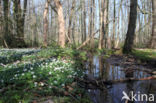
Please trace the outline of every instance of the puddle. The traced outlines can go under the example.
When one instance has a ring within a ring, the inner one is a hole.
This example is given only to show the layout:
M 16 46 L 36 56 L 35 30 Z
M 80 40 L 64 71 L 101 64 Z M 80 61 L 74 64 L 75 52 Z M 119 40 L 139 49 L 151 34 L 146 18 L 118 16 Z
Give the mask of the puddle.
M 131 103 L 129 102 L 125 102 L 125 100 L 121 100 L 123 96 L 123 91 L 128 94 L 132 92 L 132 90 L 134 94 L 137 94 L 136 99 L 137 97 L 138 101 L 131 102 L 134 103 L 156 103 L 156 102 L 148 102 L 150 101 L 145 99 L 149 99 L 145 97 L 140 99 L 144 99 L 140 101 L 139 100 L 139 96 L 142 94 L 148 94 L 146 95 L 153 94 L 156 98 L 156 80 L 150 80 L 146 81 L 140 81 L 121 83 L 113 84 L 111 87 L 106 90 L 92 89 L 88 89 L 88 93 L 94 103 Z M 138 78 L 142 78 L 150 76 L 150 75 L 144 72 L 140 71 L 138 71 L 127 73 L 124 70 L 123 72 L 123 68 L 119 66 L 115 66 L 111 65 L 103 59 L 100 57 L 96 56 L 92 56 L 88 61 L 86 64 L 86 68 L 87 68 L 86 74 L 88 74 L 94 76 L 95 78 L 99 78 L 103 80 L 116 80 L 123 79 L 131 77 Z M 156 99 L 155 97 L 154 99 Z

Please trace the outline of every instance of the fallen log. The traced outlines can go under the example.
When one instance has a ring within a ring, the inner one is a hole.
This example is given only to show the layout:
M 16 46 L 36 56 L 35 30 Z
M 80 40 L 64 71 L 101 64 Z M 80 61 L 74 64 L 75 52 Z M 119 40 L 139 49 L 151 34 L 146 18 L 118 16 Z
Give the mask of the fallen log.
M 148 69 L 144 69 L 136 68 L 128 68 L 120 70 L 123 71 L 132 71 L 130 70 L 135 71 L 137 71 L 135 70 L 145 72 L 152 75 L 156 75 L 156 71 Z
M 0 89 L 0 93 L 2 93 L 6 91 L 11 88 L 15 87 L 15 85 L 10 85 L 6 87 Z
M 99 32 L 99 28 L 95 33 L 93 33 L 91 37 L 89 37 L 86 41 L 81 44 L 83 45 L 80 45 L 77 49 L 77 50 L 81 48 L 87 44 L 95 35 L 95 34 Z

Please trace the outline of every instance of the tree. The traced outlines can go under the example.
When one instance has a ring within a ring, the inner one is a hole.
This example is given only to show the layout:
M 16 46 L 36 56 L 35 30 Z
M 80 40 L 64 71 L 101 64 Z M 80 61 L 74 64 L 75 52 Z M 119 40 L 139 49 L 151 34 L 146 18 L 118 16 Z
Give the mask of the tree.
M 48 26 L 48 18 L 47 20 L 48 13 L 48 9 L 50 1 L 51 0 L 47 0 L 46 5 L 45 3 L 45 8 L 43 16 L 44 22 L 44 46 L 47 47 L 47 40 Z
M 65 46 L 65 25 L 64 18 L 62 5 L 60 1 L 58 0 L 54 0 L 55 5 L 57 9 L 58 17 L 59 31 L 59 45 L 64 48 Z
M 25 20 L 25 16 L 27 9 L 27 0 L 24 0 L 24 8 L 22 11 L 21 4 L 21 0 L 16 0 L 12 1 L 14 2 L 14 18 L 16 22 L 16 29 L 15 27 L 16 31 L 16 36 L 17 34 L 16 40 L 18 41 L 15 41 L 19 44 L 17 45 L 16 43 L 17 47 L 25 47 L 26 45 L 24 39 L 24 28 Z
M 101 18 L 100 21 L 100 33 L 99 40 L 99 44 L 98 48 L 101 49 L 104 47 L 104 38 L 106 41 L 105 37 L 106 39 L 106 29 L 107 23 L 107 19 L 108 11 L 107 13 L 108 9 L 107 11 L 108 7 L 107 9 L 108 4 L 108 0 L 101 0 L 101 4 L 100 17 Z
M 3 38 L 3 33 L 2 32 L 3 28 L 2 24 L 3 26 L 2 21 L 3 21 L 2 16 L 3 18 L 2 13 L 2 1 L 0 0 L 0 45 L 2 45 L 3 40 L 2 42 Z
M 69 16 L 69 22 L 68 31 L 68 35 L 69 39 L 68 42 L 71 43 L 71 30 L 72 26 L 71 28 L 72 24 L 73 17 L 75 6 L 75 0 L 73 0 L 71 10 L 71 12 Z
M 130 3 L 130 14 L 128 27 L 128 31 L 127 31 L 125 43 L 123 49 L 123 53 L 127 53 L 125 54 L 130 53 L 132 52 L 132 48 L 135 35 L 136 24 L 137 14 L 137 0 L 131 0 Z
M 112 50 L 115 46 L 115 39 L 116 27 L 115 23 L 116 21 L 116 0 L 114 0 L 114 12 L 113 25 L 113 30 L 112 43 Z
M 7 47 L 11 45 L 11 36 L 9 34 L 9 21 L 8 23 L 9 19 L 9 0 L 3 0 L 3 4 L 4 16 L 4 33 L 3 40 L 4 38 L 3 43 L 5 47 Z
M 82 34 L 84 34 L 83 41 L 87 40 L 86 39 L 86 33 L 87 35 L 86 30 L 86 9 L 85 4 L 86 6 L 85 0 L 83 0 L 84 5 L 83 6 L 84 12 L 83 10 L 83 15 L 84 19 L 83 19 L 84 31 L 83 29 L 84 33 Z
M 150 43 L 150 47 L 154 49 L 156 49 L 156 1 L 154 0 L 152 0 L 152 9 L 153 13 L 152 17 L 153 21 L 152 19 L 153 22 L 152 27 L 152 33 Z

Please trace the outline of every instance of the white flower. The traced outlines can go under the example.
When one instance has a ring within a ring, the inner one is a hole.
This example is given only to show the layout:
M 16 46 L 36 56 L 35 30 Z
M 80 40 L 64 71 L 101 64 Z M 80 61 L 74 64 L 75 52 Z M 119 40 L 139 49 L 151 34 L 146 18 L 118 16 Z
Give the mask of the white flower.
M 68 78 L 72 78 L 72 75 L 68 75 Z
M 57 84 L 57 81 L 54 81 L 55 84 Z
M 38 83 L 36 81 L 35 83 L 34 81 L 34 85 L 36 88 Z
M 2 84 L 4 81 L 5 80 L 1 80 Z
M 36 78 L 35 74 L 34 76 L 33 74 L 33 78 Z
M 23 76 L 26 74 L 22 73 L 22 77 Z
M 33 70 L 32 66 L 30 69 Z
M 17 74 L 15 74 L 15 77 L 17 77 Z
M 22 71 L 27 71 L 27 69 L 25 69 Z
M 44 86 L 44 83 L 42 82 L 39 83 L 41 84 L 39 85 Z
M 53 70 L 60 70 L 62 68 L 59 67 L 57 67 Z
M 31 74 L 34 74 L 34 72 L 31 72 Z
M 75 75 L 77 75 L 76 71 L 73 75 L 77 76 Z
M 53 72 L 49 72 L 49 75 L 53 74 L 51 73 Z
M 63 84 L 60 86 L 64 87 L 66 85 Z

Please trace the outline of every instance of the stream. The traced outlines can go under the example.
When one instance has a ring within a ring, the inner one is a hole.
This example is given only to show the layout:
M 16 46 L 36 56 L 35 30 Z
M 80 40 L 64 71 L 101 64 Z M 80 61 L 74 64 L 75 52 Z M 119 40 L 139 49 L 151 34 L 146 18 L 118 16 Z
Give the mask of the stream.
M 107 89 L 101 90 L 97 88 L 93 89 L 89 89 L 87 90 L 90 97 L 93 102 L 94 103 L 156 103 L 155 101 L 156 93 L 156 80 L 148 80 L 144 81 L 137 81 L 112 84 L 109 88 L 106 86 Z M 117 66 L 111 65 L 99 56 L 91 56 L 91 57 L 86 64 L 86 69 L 87 69 L 86 73 L 87 75 L 91 75 L 95 78 L 100 78 L 100 80 L 116 80 L 133 77 L 136 78 L 141 78 L 148 77 L 151 75 L 144 72 L 138 71 L 127 73 L 121 69 L 123 69 L 123 68 L 119 66 Z M 126 102 L 126 99 L 121 100 L 124 95 L 124 93 L 122 92 L 124 92 L 128 95 L 131 100 L 131 102 Z M 154 96 L 154 98 L 152 98 L 152 96 Z M 154 99 L 154 101 L 150 101 L 153 100 Z M 152 95 L 150 95 L 151 93 Z M 134 99 L 133 97 L 134 95 Z

